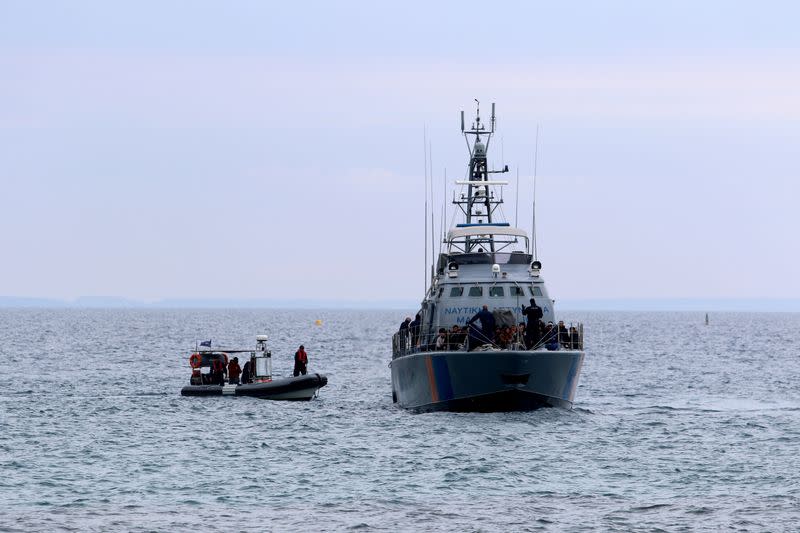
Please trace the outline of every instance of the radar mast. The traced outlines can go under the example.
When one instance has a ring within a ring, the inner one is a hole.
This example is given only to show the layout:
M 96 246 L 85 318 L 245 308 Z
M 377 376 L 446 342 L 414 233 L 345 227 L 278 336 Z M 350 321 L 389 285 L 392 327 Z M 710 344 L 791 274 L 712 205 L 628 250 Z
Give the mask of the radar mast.
M 503 202 L 502 196 L 497 198 L 490 186 L 504 184 L 500 182 L 490 182 L 489 174 L 509 172 L 506 164 L 502 170 L 488 170 L 487 153 L 491 138 L 495 131 L 496 120 L 495 113 L 495 103 L 491 105 L 491 115 L 489 129 L 481 122 L 480 111 L 480 103 L 476 98 L 476 117 L 470 129 L 465 129 L 464 110 L 461 111 L 461 129 L 465 138 L 470 157 L 468 180 L 456 183 L 467 185 L 467 192 L 454 199 L 453 204 L 458 205 L 465 217 L 465 226 L 493 225 L 494 212 Z M 464 252 L 469 253 L 478 244 L 467 236 Z M 484 238 L 480 239 L 480 243 L 489 245 L 489 251 L 494 252 L 495 248 L 494 239 L 489 239 L 488 244 Z M 470 136 L 474 137 L 471 144 Z

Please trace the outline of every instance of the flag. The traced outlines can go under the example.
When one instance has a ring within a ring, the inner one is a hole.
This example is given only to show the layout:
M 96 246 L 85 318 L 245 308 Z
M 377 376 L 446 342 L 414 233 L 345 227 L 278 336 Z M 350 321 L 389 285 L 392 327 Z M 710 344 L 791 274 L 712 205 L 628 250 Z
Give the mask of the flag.
M 200 343 L 200 346 L 207 347 L 211 347 L 211 340 L 207 340 Z

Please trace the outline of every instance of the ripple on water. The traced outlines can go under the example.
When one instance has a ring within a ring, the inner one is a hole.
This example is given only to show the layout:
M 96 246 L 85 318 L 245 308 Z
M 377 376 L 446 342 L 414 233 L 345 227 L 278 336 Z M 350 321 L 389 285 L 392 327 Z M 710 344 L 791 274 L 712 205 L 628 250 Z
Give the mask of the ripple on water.
M 37 369 L 11 379 L 0 396 L 0 499 L 0 529 L 26 531 L 216 531 L 309 530 L 324 530 L 528 531 L 793 530 L 800 519 L 800 455 L 795 452 L 800 426 L 798 339 L 786 331 L 800 331 L 800 315 L 769 314 L 769 321 L 742 314 L 718 315 L 712 329 L 695 326 L 703 317 L 677 313 L 573 313 L 563 318 L 587 323 L 587 355 L 574 409 L 502 414 L 439 413 L 415 414 L 397 409 L 391 402 L 388 338 L 406 312 L 315 311 L 326 327 L 315 327 L 307 312 L 251 310 L 4 310 L 0 312 L 0 343 L 14 368 Z M 331 379 L 318 400 L 305 404 L 275 403 L 243 398 L 182 398 L 177 394 L 187 379 L 186 353 L 196 339 L 211 337 L 227 344 L 251 344 L 254 332 L 272 333 L 276 372 L 291 371 L 291 355 L 301 341 L 308 347 L 312 368 L 326 372 Z M 649 331 L 646 340 L 630 331 Z M 750 349 L 757 334 L 759 350 Z M 676 339 L 675 330 L 691 333 Z

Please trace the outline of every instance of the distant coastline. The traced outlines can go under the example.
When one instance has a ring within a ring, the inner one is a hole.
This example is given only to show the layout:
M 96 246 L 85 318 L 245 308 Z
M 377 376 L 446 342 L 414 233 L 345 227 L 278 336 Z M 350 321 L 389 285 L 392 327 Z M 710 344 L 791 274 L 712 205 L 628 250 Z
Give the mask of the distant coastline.
M 0 296 L 0 308 L 97 308 L 120 309 L 190 309 L 195 308 L 222 309 L 249 308 L 284 309 L 334 309 L 338 308 L 359 309 L 399 309 L 412 308 L 418 305 L 413 302 L 396 300 L 370 301 L 306 299 L 235 299 L 215 298 L 177 299 L 164 299 L 151 302 L 120 297 L 81 297 L 74 300 Z
M 800 312 L 800 299 L 687 299 L 677 299 L 600 299 L 570 300 L 566 299 L 556 302 L 556 310 L 609 311 L 680 311 L 711 312 Z
M 164 299 L 150 302 L 118 297 L 82 297 L 72 300 L 45 298 L 0 296 L 0 308 L 76 308 L 139 309 L 189 309 L 193 308 L 220 309 L 242 308 L 251 309 L 391 309 L 414 311 L 420 303 L 410 300 L 383 300 L 377 301 L 302 299 L 220 299 L 208 298 L 186 299 Z M 652 299 L 572 299 L 556 300 L 558 311 L 642 311 L 751 312 L 800 312 L 800 299 Z

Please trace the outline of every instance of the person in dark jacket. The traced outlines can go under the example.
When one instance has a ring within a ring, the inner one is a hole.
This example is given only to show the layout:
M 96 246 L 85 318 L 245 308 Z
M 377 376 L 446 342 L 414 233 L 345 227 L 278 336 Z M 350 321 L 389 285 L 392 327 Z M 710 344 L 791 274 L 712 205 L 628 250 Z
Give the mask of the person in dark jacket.
M 461 350 L 466 340 L 466 335 L 457 324 L 453 326 L 451 331 L 448 337 L 449 337 L 448 350 Z
M 558 335 L 559 341 L 562 347 L 569 348 L 570 341 L 570 337 L 568 329 L 563 321 L 558 321 Z
M 396 348 L 403 352 L 408 349 L 410 325 L 412 321 L 410 317 L 406 317 L 404 321 L 400 325 L 397 336 L 397 344 Z
M 542 340 L 545 344 L 546 350 L 558 350 L 559 348 L 558 331 L 556 326 L 552 322 L 548 322 L 545 328 Z
M 401 324 L 398 331 L 400 332 L 407 331 L 411 322 L 411 318 L 410 317 L 406 317 L 404 321 Z
M 467 322 L 471 326 L 475 321 L 480 321 L 482 337 L 481 339 L 482 343 L 492 343 L 494 339 L 494 335 L 496 323 L 493 314 L 488 311 L 488 305 L 483 305 L 482 310 L 477 313 Z
M 243 384 L 252 383 L 251 368 L 251 361 L 247 359 L 242 370 L 241 383 Z
M 532 348 L 539 343 L 540 339 L 541 320 L 543 316 L 543 311 L 536 303 L 535 298 L 530 298 L 530 307 L 523 307 L 522 313 L 527 319 L 527 323 L 525 335 L 525 344 L 528 349 Z
M 412 347 L 416 347 L 418 345 L 418 341 L 421 327 L 421 315 L 418 313 L 413 321 L 409 324 L 409 328 L 411 335 L 411 339 Z
M 238 362 L 238 357 L 234 357 L 228 364 L 228 378 L 230 384 L 240 384 L 239 378 L 241 373 L 241 369 Z
M 582 349 L 579 332 L 576 327 L 572 326 L 569 328 L 570 344 L 570 349 L 577 350 Z
M 300 345 L 299 350 L 295 353 L 294 364 L 294 369 L 293 374 L 295 378 L 301 374 L 306 376 L 307 370 L 308 357 L 304 349 L 304 345 Z

